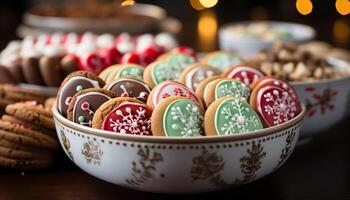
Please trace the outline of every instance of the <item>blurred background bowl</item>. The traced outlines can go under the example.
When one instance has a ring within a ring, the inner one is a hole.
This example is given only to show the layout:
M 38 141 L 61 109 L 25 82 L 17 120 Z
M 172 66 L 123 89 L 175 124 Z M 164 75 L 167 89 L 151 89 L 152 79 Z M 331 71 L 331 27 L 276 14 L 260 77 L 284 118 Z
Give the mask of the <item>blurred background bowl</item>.
M 261 50 L 266 49 L 272 47 L 273 43 L 279 40 L 283 42 L 290 42 L 294 43 L 299 44 L 305 43 L 314 39 L 316 35 L 316 31 L 312 27 L 302 24 L 285 22 L 269 21 L 253 22 L 245 21 L 243 22 L 231 23 L 223 25 L 218 32 L 218 37 L 219 49 L 227 51 L 235 51 L 245 57 L 249 57 L 254 55 Z M 265 31 L 266 38 L 262 38 L 261 35 L 262 35 L 261 31 Z M 253 32 L 257 32 L 260 34 L 257 35 Z M 260 29 L 258 30 L 251 30 L 253 29 Z

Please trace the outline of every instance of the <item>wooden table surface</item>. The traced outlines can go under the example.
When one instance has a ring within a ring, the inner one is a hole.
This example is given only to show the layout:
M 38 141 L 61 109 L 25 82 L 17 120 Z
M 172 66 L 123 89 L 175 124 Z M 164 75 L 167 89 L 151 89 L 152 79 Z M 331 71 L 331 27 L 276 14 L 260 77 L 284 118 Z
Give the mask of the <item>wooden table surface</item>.
M 57 164 L 54 168 L 36 172 L 22 172 L 4 169 L 0 169 L 0 199 L 10 200 L 15 199 L 48 199 L 52 200 L 59 199 L 65 200 L 70 199 L 105 199 L 159 199 L 163 198 L 172 199 L 177 199 L 180 197 L 194 197 L 198 198 L 209 197 L 215 198 L 229 196 L 240 199 L 265 197 L 270 200 L 277 199 L 350 199 L 350 136 L 349 131 L 350 127 L 349 118 L 336 127 L 327 132 L 321 134 L 304 145 L 298 146 L 289 159 L 279 170 L 253 183 L 243 186 L 223 191 L 193 196 L 164 195 L 147 193 L 131 190 L 102 181 L 87 174 L 76 167 L 62 155 Z

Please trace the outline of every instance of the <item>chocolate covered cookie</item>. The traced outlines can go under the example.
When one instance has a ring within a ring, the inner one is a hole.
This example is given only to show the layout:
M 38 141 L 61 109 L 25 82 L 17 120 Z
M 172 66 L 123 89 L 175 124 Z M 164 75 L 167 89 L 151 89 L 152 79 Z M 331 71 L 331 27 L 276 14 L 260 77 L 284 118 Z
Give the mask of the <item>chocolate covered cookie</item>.
M 57 108 L 60 113 L 64 116 L 66 116 L 69 103 L 70 103 L 72 97 L 77 93 L 85 89 L 92 88 L 101 88 L 105 85 L 104 81 L 94 74 L 86 71 L 76 71 L 67 76 L 62 83 L 58 92 L 57 99 Z
M 105 89 L 97 88 L 90 88 L 81 91 L 76 94 L 72 97 L 71 101 L 68 107 L 67 114 L 67 118 L 75 123 L 86 126 L 91 127 L 92 125 L 92 120 L 96 110 L 104 103 L 109 100 L 117 96 L 116 95 L 115 93 Z

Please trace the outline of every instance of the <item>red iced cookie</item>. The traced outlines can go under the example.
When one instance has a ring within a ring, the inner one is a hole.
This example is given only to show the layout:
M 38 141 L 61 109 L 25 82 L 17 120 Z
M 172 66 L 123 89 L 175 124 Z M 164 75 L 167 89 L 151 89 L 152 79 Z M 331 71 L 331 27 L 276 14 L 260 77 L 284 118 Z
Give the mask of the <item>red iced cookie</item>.
M 83 70 L 96 73 L 97 74 L 98 74 L 102 71 L 104 67 L 104 63 L 102 58 L 97 54 L 93 52 L 90 53 L 81 57 L 81 64 L 82 70 Z
M 129 102 L 124 102 L 111 111 L 104 119 L 101 129 L 114 132 L 123 134 L 142 135 L 152 136 L 151 127 L 151 120 L 152 110 L 147 106 L 145 104 Z
M 225 77 L 232 78 L 236 79 L 246 84 L 246 85 L 250 85 L 255 81 L 260 78 L 264 76 L 260 71 L 254 68 L 244 65 L 239 65 L 232 67 L 225 72 L 224 75 Z
M 252 86 L 252 88 L 265 86 L 269 85 L 273 85 L 285 90 L 290 93 L 291 96 L 295 99 L 299 101 L 297 97 L 297 94 L 293 87 L 288 83 L 281 80 L 269 77 L 263 77 L 254 82 L 251 86 Z
M 101 50 L 100 54 L 104 62 L 104 66 L 107 67 L 120 62 L 122 55 L 116 48 L 106 48 Z
M 277 86 L 272 85 L 269 85 L 256 88 L 253 91 L 250 101 L 253 107 L 255 107 L 258 112 L 261 116 L 266 125 L 270 127 L 286 122 L 297 116 L 301 111 L 301 107 L 299 101 L 291 96 L 291 94 L 285 90 Z

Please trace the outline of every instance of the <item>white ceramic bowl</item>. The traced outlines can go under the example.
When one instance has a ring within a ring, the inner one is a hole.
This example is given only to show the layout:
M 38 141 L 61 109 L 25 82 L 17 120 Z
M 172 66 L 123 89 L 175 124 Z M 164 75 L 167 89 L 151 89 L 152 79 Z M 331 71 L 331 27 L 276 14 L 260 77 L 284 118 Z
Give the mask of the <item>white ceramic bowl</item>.
M 294 148 L 299 136 L 299 132 L 306 110 L 304 106 L 301 113 L 294 119 L 284 124 L 275 127 L 253 132 L 229 136 L 219 136 L 188 138 L 172 138 L 123 135 L 85 127 L 63 118 L 54 105 L 53 112 L 57 132 L 60 143 L 68 157 L 85 172 L 105 181 L 137 190 L 160 193 L 198 193 L 212 191 L 242 185 L 258 179 L 276 170 L 287 160 Z
M 239 25 L 247 25 L 253 23 L 262 23 L 260 22 L 245 21 L 243 22 L 231 23 L 224 25 L 219 29 L 218 36 L 218 40 L 219 46 L 221 50 L 230 51 L 235 51 L 244 57 L 249 57 L 254 55 L 262 49 L 271 48 L 275 40 L 263 40 L 247 37 L 243 37 L 236 34 L 232 34 L 231 27 Z M 294 23 L 285 22 L 269 21 L 264 22 L 269 26 L 271 26 L 289 30 L 291 35 L 293 36 L 293 39 L 286 41 L 299 44 L 307 42 L 311 40 L 315 37 L 316 31 L 312 27 L 300 24 Z
M 297 93 L 299 98 L 304 104 L 308 110 L 303 125 L 301 132 L 301 138 L 304 139 L 327 130 L 345 118 L 349 112 L 350 94 L 350 76 L 338 79 L 323 80 L 309 83 L 305 82 L 291 82 Z M 348 71 L 350 74 L 350 63 L 329 57 L 328 61 L 333 67 Z

